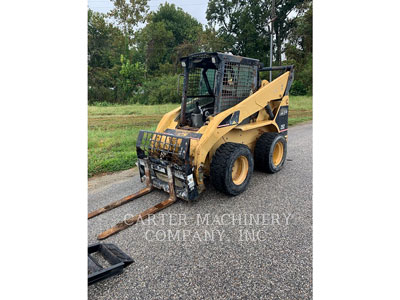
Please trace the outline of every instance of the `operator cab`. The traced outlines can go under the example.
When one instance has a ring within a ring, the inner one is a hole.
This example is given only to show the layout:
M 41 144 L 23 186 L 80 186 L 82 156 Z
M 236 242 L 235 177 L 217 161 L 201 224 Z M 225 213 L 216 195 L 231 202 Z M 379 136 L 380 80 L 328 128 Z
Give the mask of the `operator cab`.
M 215 52 L 213 53 L 203 52 L 205 53 L 197 53 L 181 58 L 181 64 L 184 69 L 184 75 L 182 101 L 179 127 L 199 128 L 203 126 L 209 117 L 232 107 L 240 102 L 256 91 L 258 84 L 258 69 L 260 65 L 259 60 Z

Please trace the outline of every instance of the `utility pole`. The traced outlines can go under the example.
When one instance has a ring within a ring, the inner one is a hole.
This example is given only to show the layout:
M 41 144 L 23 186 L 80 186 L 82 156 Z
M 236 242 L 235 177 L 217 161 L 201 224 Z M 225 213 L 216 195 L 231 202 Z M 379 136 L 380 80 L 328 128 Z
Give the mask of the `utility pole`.
M 270 29 L 270 66 L 272 69 L 273 55 L 273 23 L 276 17 L 275 14 L 275 0 L 272 0 L 271 14 Z M 269 75 L 269 82 L 272 82 L 272 70 L 270 70 Z

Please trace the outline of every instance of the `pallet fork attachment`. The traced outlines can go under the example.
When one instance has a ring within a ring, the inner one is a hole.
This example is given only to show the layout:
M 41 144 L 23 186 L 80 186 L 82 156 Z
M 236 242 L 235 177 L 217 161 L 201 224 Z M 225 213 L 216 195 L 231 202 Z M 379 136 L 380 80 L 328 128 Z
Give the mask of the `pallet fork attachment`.
M 150 172 L 148 162 L 147 160 L 145 165 L 146 181 L 146 188 L 143 189 L 136 193 L 127 196 L 117 201 L 111 203 L 88 214 L 88 219 L 90 219 L 103 213 L 109 211 L 113 209 L 129 202 L 140 197 L 145 195 L 149 193 L 153 190 L 153 186 L 151 180 Z
M 113 227 L 105 231 L 98 235 L 97 239 L 101 240 L 106 238 L 135 224 L 140 220 L 142 220 L 146 218 L 150 215 L 154 214 L 171 205 L 177 200 L 174 187 L 174 180 L 171 168 L 170 166 L 167 166 L 168 181 L 169 191 L 169 198 L 146 210 L 137 215 L 125 220 L 118 223 Z M 146 159 L 145 167 L 146 179 L 146 187 L 140 191 L 134 194 L 127 196 L 122 199 L 112 203 L 89 214 L 88 219 L 92 218 L 98 215 L 117 207 L 129 202 L 151 192 L 153 189 L 153 187 L 150 174 L 149 163 Z

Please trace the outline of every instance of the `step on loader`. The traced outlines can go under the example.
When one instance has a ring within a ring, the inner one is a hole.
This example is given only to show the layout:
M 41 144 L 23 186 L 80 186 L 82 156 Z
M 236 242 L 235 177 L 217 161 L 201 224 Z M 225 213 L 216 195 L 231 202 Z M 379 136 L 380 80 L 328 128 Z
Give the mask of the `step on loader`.
M 138 192 L 90 213 L 89 219 L 149 193 L 155 188 L 163 190 L 170 194 L 168 199 L 127 220 L 121 222 L 99 235 L 97 239 L 104 239 L 173 204 L 178 198 L 188 201 L 194 201 L 205 189 L 204 180 L 207 176 L 217 190 L 232 196 L 242 193 L 248 186 L 254 167 L 268 173 L 278 172 L 283 167 L 286 157 L 287 148 L 289 92 L 294 76 L 294 66 L 283 66 L 264 68 L 259 60 L 222 53 L 197 53 L 181 58 L 180 62 L 184 70 L 181 106 L 164 115 L 154 132 L 142 130 L 138 133 L 137 148 L 138 165 L 141 181 L 146 183 L 146 187 Z M 260 79 L 260 73 L 265 71 L 280 71 L 280 75 L 271 82 Z
M 96 243 L 88 246 L 88 284 L 90 285 L 96 282 L 118 274 L 122 273 L 124 268 L 128 266 L 134 262 L 132 258 L 126 254 L 113 244 L 104 244 Z M 104 267 L 95 256 L 97 253 L 105 263 Z

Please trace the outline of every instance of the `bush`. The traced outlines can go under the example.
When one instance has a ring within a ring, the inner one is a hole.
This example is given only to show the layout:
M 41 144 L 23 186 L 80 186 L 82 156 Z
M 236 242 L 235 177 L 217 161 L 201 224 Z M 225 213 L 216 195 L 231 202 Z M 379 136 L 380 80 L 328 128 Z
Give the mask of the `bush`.
M 99 86 L 89 86 L 88 90 L 88 94 L 89 104 L 92 104 L 100 101 L 112 103 L 115 102 L 115 98 L 114 91 L 111 89 L 107 87 Z
M 291 95 L 297 96 L 306 95 L 307 93 L 307 89 L 305 85 L 300 81 L 298 80 L 294 80 L 291 87 L 290 92 Z
M 117 93 L 120 103 L 132 102 L 132 98 L 137 90 L 140 84 L 144 79 L 145 69 L 144 65 L 139 62 L 131 63 L 130 60 L 125 58 L 121 54 L 121 67 L 119 72 L 119 76 L 117 80 Z
M 115 94 L 115 81 L 113 78 L 115 74 L 113 69 L 97 68 L 93 68 L 89 67 L 88 78 L 88 101 L 90 105 L 96 102 L 104 102 L 115 103 L 117 100 Z
M 300 61 L 297 61 L 293 59 L 289 59 L 283 62 L 283 65 L 294 65 L 295 69 L 294 70 L 294 75 L 295 79 L 292 85 L 290 92 L 293 95 L 312 95 L 312 85 L 313 81 L 312 74 L 312 54 L 309 54 Z
M 95 102 L 91 104 L 92 106 L 101 107 L 115 107 L 117 105 L 121 105 L 118 103 L 114 103 L 102 101 L 103 102 Z
M 155 77 L 150 79 L 144 82 L 142 86 L 136 93 L 133 98 L 133 103 L 148 104 L 155 105 L 153 104 L 176 103 L 180 103 L 181 97 L 177 90 L 177 85 L 178 75 L 163 75 L 165 76 Z

